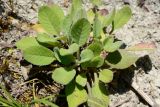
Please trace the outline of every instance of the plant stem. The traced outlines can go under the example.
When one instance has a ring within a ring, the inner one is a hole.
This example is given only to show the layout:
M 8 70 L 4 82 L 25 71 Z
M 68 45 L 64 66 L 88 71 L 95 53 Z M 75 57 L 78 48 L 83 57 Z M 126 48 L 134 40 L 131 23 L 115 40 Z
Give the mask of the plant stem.
M 114 30 L 114 21 L 112 21 L 112 28 L 110 32 L 108 33 L 111 34 L 112 34 Z

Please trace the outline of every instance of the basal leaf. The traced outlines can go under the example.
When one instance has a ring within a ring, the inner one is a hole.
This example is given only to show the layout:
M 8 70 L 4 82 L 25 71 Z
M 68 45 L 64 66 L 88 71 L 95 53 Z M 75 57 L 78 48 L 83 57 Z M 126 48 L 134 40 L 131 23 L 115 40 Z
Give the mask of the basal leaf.
M 111 13 L 104 18 L 103 23 L 103 27 L 108 26 L 113 22 L 111 21 L 114 21 L 115 14 L 116 10 L 114 9 Z
M 111 70 L 107 69 L 103 69 L 103 70 L 99 72 L 99 78 L 102 82 L 107 83 L 111 82 L 113 78 L 113 72 Z
M 90 0 L 93 4 L 98 6 L 102 4 L 102 1 L 100 0 Z
M 100 41 L 94 41 L 93 43 L 88 46 L 88 49 L 92 50 L 92 52 L 93 52 L 95 56 L 100 55 L 101 51 L 102 51 L 103 47 Z
M 124 7 L 116 12 L 114 20 L 114 29 L 116 29 L 120 28 L 125 24 L 128 22 L 132 15 L 132 14 L 131 10 L 129 6 L 124 6 Z
M 60 67 L 61 68 L 57 68 L 53 71 L 52 75 L 52 79 L 58 83 L 65 85 L 66 85 L 70 82 L 71 82 L 74 77 L 75 77 L 76 73 L 76 71 L 75 70 L 70 68 L 66 68 Z
M 34 46 L 39 46 L 38 42 L 36 41 L 35 37 L 24 37 L 26 38 L 22 38 L 20 41 L 16 42 L 17 49 L 18 48 L 22 50 L 26 50 L 24 49 Z
M 98 68 L 102 66 L 104 62 L 104 59 L 100 56 L 94 56 L 96 57 L 92 58 L 92 60 L 82 63 L 81 66 L 84 68 L 90 67 L 94 67 Z
M 120 41 L 118 41 L 114 42 L 114 38 L 110 37 L 107 37 L 103 42 L 103 47 L 105 51 L 109 52 L 113 52 L 119 49 L 120 47 L 123 43 Z
M 100 20 L 99 20 L 97 15 L 96 15 L 94 20 L 93 27 L 93 36 L 97 38 L 100 38 L 101 37 L 101 33 L 103 29 L 102 28 L 102 24 Z
M 99 81 L 98 77 L 96 76 L 95 75 L 95 80 L 93 86 L 91 88 L 91 94 L 88 99 L 87 104 L 88 102 L 89 107 L 108 107 L 109 103 L 109 99 L 105 84 Z
M 94 53 L 89 49 L 86 49 L 82 51 L 80 55 L 81 58 L 80 63 L 83 63 L 89 61 L 94 57 Z
M 37 41 L 43 45 L 47 45 L 45 46 L 50 47 L 51 46 L 52 47 L 57 46 L 61 45 L 60 44 L 55 38 L 48 35 L 44 33 L 42 34 L 38 34 L 37 39 Z
M 87 81 L 87 79 L 86 74 L 82 73 L 84 74 L 79 74 L 76 78 L 76 83 L 83 87 L 86 85 Z
M 70 45 L 69 49 L 65 49 L 61 48 L 59 52 L 60 52 L 60 55 L 64 56 L 68 55 L 72 55 L 79 50 L 79 46 L 75 43 L 71 44 L 73 45 Z
M 91 26 L 88 20 L 83 18 L 79 20 L 73 25 L 71 32 L 72 39 L 73 41 L 81 46 L 84 45 L 88 38 L 90 33 L 91 27 Z
M 79 86 L 76 86 L 74 82 L 71 82 L 71 83 L 67 85 L 65 89 L 66 89 L 65 92 L 66 92 L 68 105 L 70 107 L 77 107 L 82 104 L 86 102 L 88 98 L 87 92 L 86 91 L 83 87 Z M 72 100 L 75 99 L 74 101 Z
M 87 17 L 90 23 L 93 24 L 93 22 L 95 15 L 92 9 L 89 9 L 87 12 Z
M 105 62 L 109 65 L 110 65 L 111 68 L 122 69 L 128 68 L 129 67 L 135 63 L 137 61 L 138 57 L 135 55 L 128 52 L 124 50 L 119 50 L 112 53 L 109 53 L 107 57 L 106 56 L 106 61 Z
M 69 55 L 63 56 L 60 54 L 59 49 L 54 49 L 54 53 L 57 60 L 61 63 L 65 65 L 70 65 L 73 61 L 74 63 L 75 59 L 73 55 Z
M 71 30 L 72 20 L 71 15 L 66 15 L 68 16 L 65 16 L 63 23 L 63 29 L 64 35 L 68 36 L 67 37 L 71 36 Z
M 39 10 L 38 17 L 40 22 L 42 26 L 48 33 L 53 34 L 60 34 L 61 28 L 62 28 L 62 24 L 64 19 L 64 15 L 63 11 L 59 6 L 55 5 L 54 5 L 50 7 L 46 6 L 42 6 Z
M 35 65 L 41 65 L 39 66 L 47 65 L 51 64 L 55 59 L 54 54 L 52 51 L 47 48 L 46 48 L 42 46 L 33 46 L 26 48 L 24 51 L 24 59 L 31 63 Z

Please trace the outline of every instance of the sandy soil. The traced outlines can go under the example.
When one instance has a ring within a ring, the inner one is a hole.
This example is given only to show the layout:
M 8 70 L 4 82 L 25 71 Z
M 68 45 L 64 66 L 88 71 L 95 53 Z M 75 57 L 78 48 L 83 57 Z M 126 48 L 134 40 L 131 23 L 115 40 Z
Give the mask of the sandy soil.
M 143 0 L 103 0 L 104 2 L 102 7 L 111 10 L 116 4 L 116 8 L 120 8 L 124 5 L 124 1 L 130 2 L 129 3 L 133 12 L 133 16 L 129 23 L 122 28 L 116 31 L 115 32 L 116 37 L 125 42 L 129 46 L 135 45 L 135 44 L 143 42 L 147 42 L 149 43 L 154 42 L 158 48 L 154 51 L 150 52 L 138 52 L 137 54 L 141 56 L 145 56 L 137 63 L 138 69 L 134 71 L 134 75 L 130 76 L 133 82 L 137 85 L 139 90 L 143 92 L 150 98 L 155 102 L 160 105 L 160 46 L 160 0 L 144 0 L 144 2 L 144 4 L 138 5 L 138 1 L 143 1 Z M 6 26 L 0 26 L 0 50 L 1 48 L 0 55 L 1 64 L 3 59 L 7 58 L 10 60 L 9 65 L 9 71 L 13 71 L 12 73 L 16 74 L 18 79 L 12 78 L 11 74 L 5 73 L 3 75 L 0 75 L 0 80 L 7 83 L 11 92 L 15 97 L 20 95 L 30 88 L 26 86 L 21 87 L 22 89 L 17 90 L 17 85 L 20 82 L 24 82 L 26 74 L 31 65 L 27 65 L 22 66 L 20 62 L 22 60 L 22 56 L 20 52 L 14 48 L 14 43 L 18 40 L 24 36 L 30 35 L 36 32 L 31 31 L 29 25 L 37 22 L 37 12 L 39 7 L 45 4 L 50 3 L 57 3 L 62 6 L 64 5 L 63 0 L 13 0 L 13 2 L 9 2 L 9 0 L 0 0 L 0 19 L 4 22 L 6 23 Z M 148 103 L 141 98 L 141 95 L 137 94 L 135 90 L 131 87 L 131 83 L 129 84 L 122 80 L 120 80 L 117 87 L 112 89 L 113 94 L 110 94 L 111 101 L 110 106 L 111 107 L 149 107 Z M 6 20 L 10 20 L 10 16 L 14 18 L 10 23 Z M 85 4 L 88 5 L 90 4 Z

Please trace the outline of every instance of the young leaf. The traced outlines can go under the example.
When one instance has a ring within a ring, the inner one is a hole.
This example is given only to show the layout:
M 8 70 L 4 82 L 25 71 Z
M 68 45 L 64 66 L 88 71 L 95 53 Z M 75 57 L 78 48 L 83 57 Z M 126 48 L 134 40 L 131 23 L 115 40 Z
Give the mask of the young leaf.
M 93 27 L 93 36 L 97 38 L 100 38 L 102 36 L 100 35 L 103 29 L 102 28 L 102 24 L 100 20 L 98 18 L 98 13 L 95 17 Z
M 31 46 L 33 47 L 29 47 L 24 50 L 24 59 L 31 63 L 35 65 L 41 65 L 39 66 L 47 65 L 51 64 L 54 60 L 56 60 L 54 56 L 54 53 L 50 50 L 49 49 L 42 46 Z
M 80 65 L 84 68 L 90 67 L 94 67 L 98 68 L 102 66 L 104 62 L 104 59 L 102 57 L 98 56 L 95 57 L 91 60 L 83 63 Z
M 60 44 L 55 38 L 48 35 L 44 33 L 42 34 L 38 34 L 37 39 L 37 41 L 41 43 L 43 45 L 45 45 L 49 47 L 52 46 L 52 47 L 57 46 L 61 45 Z
M 79 50 L 79 46 L 75 43 L 71 44 L 73 45 L 70 45 L 69 49 L 65 49 L 61 48 L 59 52 L 60 52 L 60 55 L 64 56 L 68 55 L 72 55 Z
M 114 9 L 111 13 L 104 18 L 103 23 L 103 27 L 109 26 L 112 22 L 114 19 L 116 10 Z
M 76 83 L 82 86 L 83 87 L 86 85 L 87 81 L 87 79 L 86 74 L 82 73 L 84 74 L 79 74 L 76 78 Z
M 73 55 L 68 55 L 64 56 L 60 55 L 59 49 L 54 49 L 54 53 L 57 60 L 61 63 L 65 65 L 68 65 L 72 63 L 72 61 L 73 63 L 75 59 Z
M 78 11 L 82 9 L 82 0 L 72 0 L 72 4 L 71 11 L 72 20 L 74 20 L 74 18 L 75 18 Z
M 91 60 L 94 56 L 93 52 L 89 49 L 86 49 L 82 51 L 80 55 L 81 58 L 80 63 L 86 62 Z
M 72 82 L 66 86 L 65 90 L 67 97 L 68 106 L 71 107 L 77 107 L 82 104 L 86 102 L 88 98 L 87 92 L 86 91 L 83 87 L 79 86 L 76 86 L 74 82 Z M 73 102 L 73 99 L 77 99 L 75 100 Z
M 90 0 L 93 4 L 98 6 L 102 4 L 102 1 L 100 0 Z
M 79 20 L 73 25 L 71 32 L 71 35 L 74 42 L 78 44 L 80 45 L 78 46 L 80 46 L 84 45 L 88 38 L 90 33 L 91 27 L 91 26 L 88 20 L 83 18 Z
M 16 42 L 16 46 L 18 49 L 25 50 L 27 48 L 34 46 L 39 46 L 38 42 L 36 41 L 35 37 L 24 37 L 26 38 L 22 38 L 20 41 Z
M 70 34 L 71 30 L 72 20 L 71 15 L 66 15 L 68 16 L 65 16 L 63 23 L 63 29 L 64 35 L 67 35 L 65 36 L 70 37 L 71 33 Z
M 108 107 L 109 103 L 109 99 L 107 91 L 105 86 L 104 83 L 100 82 L 97 76 L 93 76 L 95 77 L 95 79 L 94 83 L 91 89 L 91 94 L 88 99 L 87 104 L 88 102 L 89 107 Z
M 52 75 L 52 79 L 58 83 L 65 85 L 66 85 L 70 82 L 71 82 L 74 77 L 75 77 L 76 73 L 76 71 L 75 70 L 70 68 L 66 68 L 60 67 L 61 68 L 57 68 L 53 71 Z
M 106 61 L 105 62 L 109 65 L 110 65 L 111 68 L 122 69 L 128 68 L 129 67 L 137 61 L 138 57 L 135 55 L 128 52 L 124 50 L 118 50 L 120 51 L 116 51 L 112 53 L 109 53 L 107 57 L 106 56 Z
M 93 24 L 93 22 L 95 15 L 92 9 L 89 9 L 87 12 L 87 17 L 90 23 Z
M 95 56 L 100 55 L 101 51 L 102 51 L 103 47 L 100 41 L 94 41 L 93 43 L 88 46 L 88 49 L 92 50 Z
M 112 81 L 113 77 L 113 72 L 111 70 L 107 69 L 103 69 L 103 70 L 99 72 L 99 80 L 100 80 L 105 83 L 108 83 Z
M 46 6 L 42 6 L 39 10 L 38 17 L 40 22 L 42 26 L 48 33 L 57 35 L 60 34 L 61 28 L 62 28 L 62 24 L 64 19 L 64 15 L 63 11 L 59 6 L 55 5 L 54 5 L 50 7 Z
M 125 24 L 128 22 L 132 15 L 132 14 L 131 10 L 129 6 L 124 6 L 124 7 L 116 12 L 114 20 L 114 29 L 116 29 L 120 28 Z
M 109 52 L 113 52 L 119 49 L 122 44 L 122 42 L 120 41 L 113 42 L 114 40 L 114 38 L 110 37 L 106 38 L 103 42 L 103 47 L 105 51 Z

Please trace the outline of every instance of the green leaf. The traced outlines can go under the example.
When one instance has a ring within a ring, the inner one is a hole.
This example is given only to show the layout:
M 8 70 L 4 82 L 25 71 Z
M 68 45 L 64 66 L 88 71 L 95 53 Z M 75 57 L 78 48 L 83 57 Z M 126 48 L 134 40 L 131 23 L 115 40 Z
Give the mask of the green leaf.
M 82 104 L 86 102 L 88 98 L 87 92 L 86 91 L 83 87 L 77 86 L 76 86 L 74 82 L 72 82 L 66 86 L 65 90 L 67 97 L 68 106 L 71 107 L 77 107 Z M 74 100 L 75 99 L 77 100 Z
M 71 12 L 72 19 L 73 21 L 76 16 L 78 11 L 82 9 L 82 0 L 72 0 L 72 3 Z
M 47 45 L 45 46 L 50 47 L 51 46 L 52 47 L 57 46 L 61 45 L 60 44 L 55 38 L 48 35 L 44 33 L 42 34 L 38 34 L 37 39 L 37 41 L 41 43 L 43 45 Z
M 41 103 L 47 106 L 54 107 L 60 107 L 55 104 L 47 100 L 43 99 L 36 99 L 32 102 Z
M 58 83 L 65 85 L 66 85 L 70 82 L 71 82 L 74 77 L 75 77 L 76 73 L 76 71 L 75 70 L 70 68 L 66 68 L 60 67 L 61 68 L 57 68 L 53 71 L 52 75 L 52 79 Z
M 104 18 L 103 23 L 103 27 L 109 26 L 112 22 L 113 20 L 114 22 L 114 18 L 115 16 L 116 10 L 114 9 L 111 13 Z
M 102 82 L 107 83 L 111 82 L 113 78 L 113 72 L 111 70 L 107 69 L 103 69 L 103 70 L 99 72 L 99 78 Z
M 128 22 L 132 15 L 132 14 L 131 10 L 129 6 L 124 6 L 124 7 L 116 12 L 114 20 L 114 29 L 116 29 L 120 28 L 125 24 Z
M 83 18 L 79 20 L 73 25 L 71 32 L 71 34 L 73 41 L 81 46 L 84 45 L 88 38 L 90 33 L 91 27 L 91 26 L 88 20 Z
M 83 87 L 86 85 L 87 81 L 87 79 L 86 74 L 82 73 L 84 74 L 79 74 L 76 78 L 76 83 L 82 86 Z
M 16 45 L 18 49 L 25 50 L 27 48 L 34 46 L 39 46 L 38 42 L 36 41 L 35 37 L 24 37 L 26 38 L 22 38 L 20 41 L 16 42 Z
M 109 103 L 109 99 L 105 84 L 99 81 L 98 77 L 96 76 L 95 75 L 95 80 L 93 86 L 91 88 L 91 92 L 87 102 L 89 106 L 90 107 L 108 107 Z
M 120 69 L 124 69 L 129 67 L 135 63 L 138 59 L 139 58 L 135 55 L 128 52 L 124 50 L 119 50 L 112 53 L 109 53 L 107 57 L 106 56 L 106 61 L 105 62 L 112 68 Z
M 87 18 L 92 25 L 95 15 L 92 9 L 89 9 L 87 12 Z
M 91 60 L 94 56 L 93 52 L 89 49 L 86 49 L 82 51 L 80 55 L 81 58 L 80 63 L 86 62 Z
M 24 59 L 31 63 L 35 65 L 41 65 L 39 66 L 47 65 L 51 64 L 55 59 L 54 54 L 52 51 L 47 48 L 46 48 L 42 46 L 31 46 L 33 47 L 29 47 L 24 50 Z
M 102 51 L 103 47 L 100 41 L 94 41 L 93 43 L 88 46 L 88 49 L 92 50 L 95 56 L 100 55 L 101 51 Z
M 92 59 L 92 60 L 82 63 L 81 66 L 84 68 L 90 67 L 94 67 L 98 68 L 102 66 L 104 62 L 104 60 L 101 56 L 97 56 L 93 58 Z
M 99 20 L 97 15 L 96 15 L 94 20 L 93 29 L 93 36 L 97 38 L 100 38 L 101 37 L 101 33 L 103 29 L 102 28 L 102 24 L 100 20 Z
M 50 7 L 46 6 L 42 6 L 39 10 L 38 17 L 40 22 L 42 26 L 48 33 L 57 35 L 60 34 L 61 28 L 62 28 L 62 24 L 64 19 L 64 15 L 63 11 L 59 6 L 55 5 L 54 5 Z
M 123 43 L 120 41 L 118 41 L 114 42 L 114 38 L 112 37 L 107 37 L 103 42 L 103 47 L 105 51 L 109 52 L 113 52 L 119 49 L 120 47 Z
M 102 4 L 102 1 L 100 0 L 90 0 L 93 4 L 98 6 Z
M 75 59 L 73 55 L 68 55 L 64 56 L 60 55 L 59 49 L 54 49 L 54 53 L 57 60 L 61 63 L 65 65 L 68 65 L 75 61 Z
M 68 16 L 65 16 L 63 23 L 63 29 L 64 35 L 68 36 L 68 38 L 71 34 L 71 30 L 72 20 L 71 15 L 66 15 Z
M 60 55 L 64 56 L 68 55 L 72 55 L 79 50 L 79 46 L 75 43 L 71 44 L 73 45 L 70 45 L 69 49 L 65 49 L 61 48 L 59 52 L 60 52 Z

